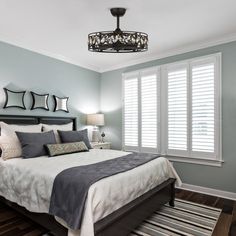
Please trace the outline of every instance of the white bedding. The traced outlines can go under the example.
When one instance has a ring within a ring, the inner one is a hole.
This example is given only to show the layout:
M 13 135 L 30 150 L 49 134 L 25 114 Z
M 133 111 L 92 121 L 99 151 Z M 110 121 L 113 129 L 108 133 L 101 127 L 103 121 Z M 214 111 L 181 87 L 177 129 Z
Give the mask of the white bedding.
M 33 212 L 41 212 L 48 213 L 53 182 L 57 174 L 63 170 L 71 167 L 90 164 L 129 154 L 127 152 L 108 150 L 93 149 L 88 152 L 79 153 L 54 157 L 41 157 L 29 159 L 22 159 L 18 158 L 4 161 L 0 158 L 0 195 L 11 201 L 15 202 Z M 92 185 L 89 190 L 85 208 L 84 215 L 80 231 L 73 231 L 69 229 L 68 236 L 93 236 L 93 224 L 124 205 L 150 190 L 169 178 L 177 178 L 176 184 L 180 185 L 181 181 L 169 161 L 165 157 L 161 157 L 129 171 L 112 176 L 101 180 Z M 66 226 L 62 220 L 57 218 L 60 223 Z

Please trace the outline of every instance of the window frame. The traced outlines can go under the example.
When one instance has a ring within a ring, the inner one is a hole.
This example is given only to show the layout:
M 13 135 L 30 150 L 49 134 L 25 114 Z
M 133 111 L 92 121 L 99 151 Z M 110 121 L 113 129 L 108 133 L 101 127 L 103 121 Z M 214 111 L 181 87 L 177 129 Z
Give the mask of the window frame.
M 141 107 L 140 74 L 152 71 L 158 71 L 159 79 L 159 97 L 158 120 L 157 137 L 158 143 L 157 148 L 157 152 L 155 152 L 167 157 L 171 161 L 183 162 L 216 166 L 221 166 L 223 162 L 222 155 L 222 109 L 221 111 L 222 103 L 221 95 L 222 85 L 222 52 L 217 53 L 175 62 L 147 68 L 122 74 L 122 146 L 123 150 L 134 151 L 145 151 L 149 152 L 149 150 L 142 150 L 141 145 L 141 129 L 140 127 L 141 123 L 140 119 L 141 115 L 141 108 L 139 111 L 139 137 L 138 148 L 135 150 L 127 149 L 124 144 L 124 80 L 127 75 L 131 75 L 138 74 L 139 87 L 138 88 L 138 98 L 139 108 Z M 191 91 L 192 67 L 195 65 L 205 64 L 207 61 L 215 63 L 215 75 L 214 79 L 215 91 L 215 140 L 215 153 L 214 157 L 208 154 L 210 153 L 198 152 L 190 150 L 191 142 L 191 129 L 190 127 L 192 123 L 191 108 L 192 103 L 191 98 L 192 94 Z M 188 113 L 187 122 L 187 154 L 185 151 L 175 152 L 167 152 L 168 144 L 168 82 L 167 78 L 168 72 L 168 68 L 183 68 L 185 65 L 187 69 L 187 115 Z

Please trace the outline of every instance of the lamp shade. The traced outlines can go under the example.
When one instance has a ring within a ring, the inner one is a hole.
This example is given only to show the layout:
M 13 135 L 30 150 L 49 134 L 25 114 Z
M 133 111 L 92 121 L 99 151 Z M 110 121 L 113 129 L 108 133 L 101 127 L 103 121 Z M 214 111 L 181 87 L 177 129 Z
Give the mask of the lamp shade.
M 104 114 L 88 114 L 87 117 L 87 125 L 99 126 L 103 126 L 104 124 Z

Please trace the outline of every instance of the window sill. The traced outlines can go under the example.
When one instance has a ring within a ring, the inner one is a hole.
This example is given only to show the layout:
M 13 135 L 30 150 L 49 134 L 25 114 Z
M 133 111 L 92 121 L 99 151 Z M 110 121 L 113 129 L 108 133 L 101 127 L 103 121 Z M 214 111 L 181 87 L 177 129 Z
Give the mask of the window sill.
M 214 160 L 210 159 L 196 158 L 183 157 L 175 156 L 165 156 L 169 161 L 176 162 L 189 163 L 193 164 L 204 165 L 218 167 L 222 167 L 222 166 L 224 162 L 223 160 Z

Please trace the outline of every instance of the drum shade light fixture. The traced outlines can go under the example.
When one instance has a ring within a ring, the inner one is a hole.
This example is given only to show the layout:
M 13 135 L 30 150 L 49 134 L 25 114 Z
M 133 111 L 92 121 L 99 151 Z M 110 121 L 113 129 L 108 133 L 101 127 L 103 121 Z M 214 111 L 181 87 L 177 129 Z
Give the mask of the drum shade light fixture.
M 122 31 L 120 28 L 120 17 L 124 16 L 126 9 L 124 8 L 111 8 L 110 11 L 113 16 L 117 18 L 117 28 L 113 31 L 105 31 L 90 33 L 88 36 L 88 50 L 91 51 L 95 52 L 112 53 L 125 53 L 138 52 L 147 51 L 148 47 L 148 36 L 147 34 L 142 32 L 128 31 Z

